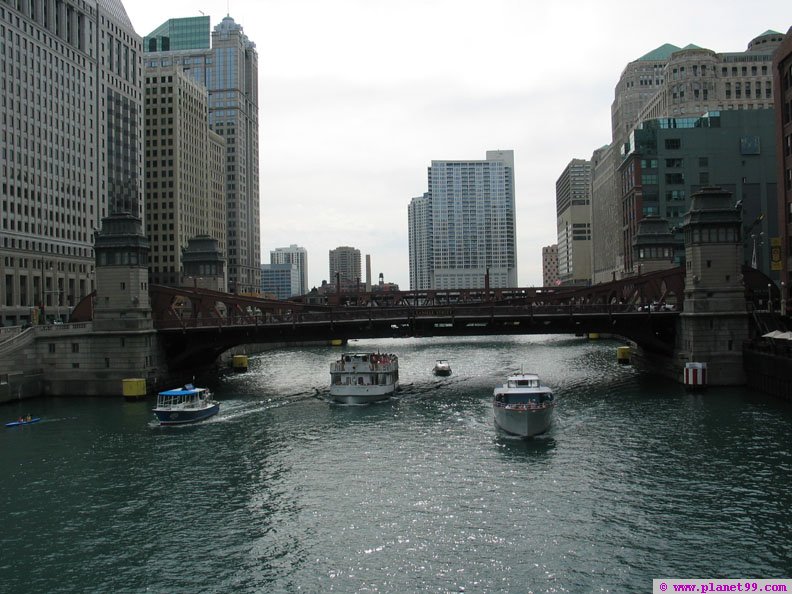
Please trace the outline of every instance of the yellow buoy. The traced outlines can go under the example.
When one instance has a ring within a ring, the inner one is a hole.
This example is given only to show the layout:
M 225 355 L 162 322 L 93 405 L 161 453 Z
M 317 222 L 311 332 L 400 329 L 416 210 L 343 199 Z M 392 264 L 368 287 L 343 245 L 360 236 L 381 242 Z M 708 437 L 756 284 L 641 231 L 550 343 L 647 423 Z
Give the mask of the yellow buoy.
M 146 397 L 146 380 L 143 378 L 127 378 L 122 380 L 122 392 L 125 399 L 133 400 Z
M 243 372 L 248 370 L 248 359 L 247 355 L 234 355 L 232 361 L 232 366 L 235 371 Z
M 330 341 L 330 345 L 333 346 L 343 346 L 344 342 L 343 339 L 333 339 Z
M 630 364 L 631 355 L 629 346 L 622 346 L 617 348 L 617 361 L 622 364 Z

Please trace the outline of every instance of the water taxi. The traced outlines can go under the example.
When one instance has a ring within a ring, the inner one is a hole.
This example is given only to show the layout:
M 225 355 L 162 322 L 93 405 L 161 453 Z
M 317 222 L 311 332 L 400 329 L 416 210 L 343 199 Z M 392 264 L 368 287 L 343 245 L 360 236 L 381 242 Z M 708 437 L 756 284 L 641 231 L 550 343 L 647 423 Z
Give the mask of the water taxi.
M 528 373 L 520 373 L 508 377 L 506 383 L 494 389 L 493 404 L 495 422 L 498 427 L 507 433 L 521 437 L 529 437 L 540 434 L 546 431 L 550 424 L 555 403 L 551 389 L 541 384 L 538 374 Z
M 433 373 L 438 376 L 447 376 L 451 375 L 451 368 L 450 363 L 446 360 L 437 360 L 433 369 Z
M 196 388 L 191 383 L 180 388 L 159 392 L 157 398 L 157 404 L 153 411 L 161 425 L 176 425 L 197 422 L 219 413 L 219 403 L 215 401 L 209 389 L 205 388 Z
M 365 404 L 388 399 L 398 387 L 398 356 L 391 354 L 369 353 L 344 353 L 338 360 L 331 364 L 330 372 L 331 376 L 330 395 L 333 400 L 345 404 Z

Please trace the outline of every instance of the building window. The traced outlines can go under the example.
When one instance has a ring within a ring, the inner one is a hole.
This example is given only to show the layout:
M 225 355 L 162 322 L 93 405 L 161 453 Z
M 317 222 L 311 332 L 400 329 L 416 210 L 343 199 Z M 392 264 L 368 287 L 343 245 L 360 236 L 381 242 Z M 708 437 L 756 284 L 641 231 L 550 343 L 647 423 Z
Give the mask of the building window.
M 681 148 L 681 139 L 676 138 L 665 139 L 665 148 L 668 150 L 676 150 Z

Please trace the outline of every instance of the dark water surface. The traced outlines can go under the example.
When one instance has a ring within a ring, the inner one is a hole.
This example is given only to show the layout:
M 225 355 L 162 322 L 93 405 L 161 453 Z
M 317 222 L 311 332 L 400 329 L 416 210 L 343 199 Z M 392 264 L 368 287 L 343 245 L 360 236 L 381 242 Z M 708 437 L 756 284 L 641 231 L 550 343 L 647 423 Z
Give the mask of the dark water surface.
M 0 407 L 6 421 L 30 412 L 43 422 L 0 432 L 0 509 L 3 525 L 0 555 L 0 592 L 649 592 L 654 577 L 761 578 L 792 577 L 792 409 L 788 404 L 744 389 L 712 389 L 702 394 L 687 394 L 679 384 L 616 364 L 616 342 L 541 336 L 527 337 L 359 341 L 348 350 L 382 350 L 400 355 L 402 389 L 392 401 L 368 406 L 340 406 L 326 402 L 329 366 L 341 350 L 329 347 L 291 348 L 252 356 L 249 373 L 196 381 L 213 387 L 222 403 L 220 415 L 196 426 L 161 428 L 153 423 L 152 402 L 127 403 L 119 399 L 42 399 Z M 554 389 L 558 403 L 551 431 L 528 442 L 507 438 L 495 430 L 490 399 L 493 387 L 519 368 L 536 372 Z M 448 378 L 433 378 L 431 368 L 438 358 L 449 359 L 454 373 Z

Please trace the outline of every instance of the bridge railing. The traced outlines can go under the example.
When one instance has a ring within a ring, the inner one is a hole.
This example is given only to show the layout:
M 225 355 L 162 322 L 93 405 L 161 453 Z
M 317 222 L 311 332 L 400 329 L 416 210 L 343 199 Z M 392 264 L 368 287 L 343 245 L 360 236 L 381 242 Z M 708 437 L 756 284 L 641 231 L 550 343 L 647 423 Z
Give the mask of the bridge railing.
M 392 320 L 395 324 L 429 318 L 445 318 L 451 320 L 464 318 L 507 317 L 557 316 L 636 313 L 657 314 L 675 310 L 666 307 L 617 303 L 603 304 L 574 303 L 565 305 L 532 303 L 523 305 L 506 305 L 490 304 L 434 306 L 351 307 L 341 306 L 325 312 L 309 311 L 295 311 L 282 314 L 246 315 L 215 317 L 155 320 L 155 326 L 160 329 L 210 328 L 242 326 L 263 326 L 351 322 Z

